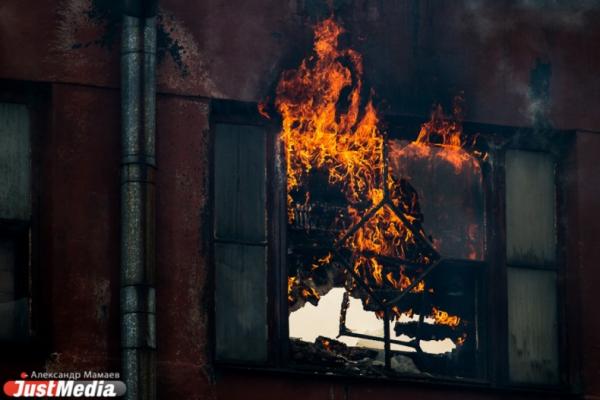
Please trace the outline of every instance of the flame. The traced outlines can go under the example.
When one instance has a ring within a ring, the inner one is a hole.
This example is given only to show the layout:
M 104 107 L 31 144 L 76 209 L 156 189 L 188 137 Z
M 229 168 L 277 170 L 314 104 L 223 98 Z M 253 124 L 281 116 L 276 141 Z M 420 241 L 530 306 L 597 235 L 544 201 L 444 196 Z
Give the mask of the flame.
M 363 67 L 361 55 L 352 49 L 339 48 L 339 37 L 345 30 L 330 17 L 315 26 L 314 53 L 302 62 L 297 69 L 284 71 L 277 86 L 275 106 L 282 118 L 280 137 L 284 147 L 287 184 L 288 223 L 293 224 L 300 214 L 294 212 L 296 207 L 310 211 L 309 176 L 315 171 L 325 174 L 328 184 L 342 192 L 348 206 L 335 220 L 335 230 L 339 232 L 338 240 L 345 239 L 341 245 L 353 253 L 352 267 L 357 276 L 371 287 L 405 289 L 413 283 L 402 265 L 389 266 L 382 258 L 389 257 L 426 265 L 431 263 L 430 254 L 420 251 L 415 234 L 427 237 L 421 227 L 422 217 L 419 207 L 417 194 L 407 180 L 394 177 L 391 169 L 385 172 L 384 148 L 385 140 L 371 96 L 363 103 L 361 97 L 363 90 Z M 457 173 L 473 163 L 473 157 L 463 149 L 462 112 L 462 96 L 455 100 L 452 118 L 446 116 L 440 106 L 434 107 L 430 120 L 422 125 L 416 140 L 401 149 L 393 149 L 395 157 L 441 157 L 452 165 Z M 291 304 L 297 300 L 295 296 L 301 296 L 305 299 L 319 299 L 319 294 L 306 278 L 288 277 L 288 299 Z M 460 324 L 461 318 L 434 307 L 431 316 L 435 323 L 455 327 Z M 332 253 L 309 264 L 312 272 L 332 262 Z M 395 317 L 414 316 L 413 309 L 403 311 L 394 305 L 391 309 Z M 410 291 L 417 294 L 427 290 L 425 282 L 421 281 Z M 346 236 L 346 232 L 364 219 L 366 213 L 370 216 L 353 234 Z M 372 299 L 362 295 L 363 305 L 368 305 Z M 390 204 L 382 205 L 387 191 Z M 358 289 L 353 279 L 348 290 Z M 375 309 L 375 314 L 381 318 L 384 311 Z M 265 112 L 266 106 L 259 104 L 259 112 Z
M 439 309 L 433 306 L 432 311 L 432 318 L 434 319 L 434 323 L 440 325 L 445 325 L 449 326 L 453 328 L 458 326 L 461 320 L 459 316 L 451 315 L 447 312 Z
M 320 295 L 319 294 L 314 288 L 311 287 L 301 288 L 302 297 L 307 298 L 312 297 L 318 300 L 320 299 Z
M 415 235 L 397 214 L 398 210 L 408 222 L 422 234 L 416 191 L 404 180 L 398 180 L 389 172 L 385 183 L 383 152 L 384 137 L 378 126 L 379 120 L 371 98 L 361 108 L 361 100 L 363 65 L 361 55 L 351 49 L 340 49 L 337 42 L 344 29 L 331 18 L 318 24 L 315 28 L 314 54 L 302 62 L 298 69 L 284 72 L 278 84 L 275 105 L 282 117 L 281 139 L 285 147 L 287 186 L 288 220 L 292 224 L 296 217 L 294 207 L 304 194 L 306 209 L 311 193 L 303 186 L 312 170 L 324 171 L 329 184 L 340 188 L 347 201 L 346 215 L 337 221 L 341 237 L 352 226 L 360 221 L 369 208 L 378 207 L 384 198 L 384 183 L 396 211 L 386 205 L 381 207 L 352 235 L 343 244 L 355 254 L 370 253 L 405 259 L 426 264 L 430 262 L 427 255 L 410 250 L 417 245 Z M 355 257 L 354 270 L 363 277 L 370 276 L 378 286 L 384 285 L 383 266 L 376 258 Z M 403 276 L 402 283 L 386 281 L 398 289 L 406 284 L 408 278 L 400 270 L 395 275 Z M 424 285 L 421 281 L 414 291 L 424 291 Z M 313 271 L 322 264 L 312 264 Z M 303 195 L 300 189 L 306 190 Z
M 288 302 L 294 303 L 292 302 L 296 301 L 292 295 L 293 289 L 299 285 L 298 277 L 294 276 L 289 276 L 288 279 L 287 288 Z
M 349 248 L 356 252 L 365 252 L 369 251 L 384 255 L 401 258 L 407 258 L 408 252 L 408 248 L 417 244 L 413 234 L 404 224 L 396 214 L 391 211 L 389 207 L 385 206 L 377 211 L 374 216 L 365 223 L 353 236 L 349 238 L 347 244 Z M 353 210 L 348 209 L 354 220 L 360 220 L 360 213 L 354 215 Z
M 378 118 L 371 100 L 360 111 L 360 98 L 362 86 L 362 57 L 352 49 L 340 50 L 338 46 L 338 37 L 344 30 L 330 18 L 315 26 L 315 55 L 303 61 L 298 69 L 284 72 L 276 90 L 277 94 L 275 104 L 282 117 L 281 137 L 286 151 L 288 217 L 291 223 L 294 218 L 292 210 L 292 193 L 301 186 L 302 179 L 315 168 L 327 171 L 329 184 L 342 184 L 344 192 L 350 203 L 359 203 L 363 198 L 375 199 L 381 179 L 383 138 L 377 126 Z M 345 112 L 338 112 L 342 92 L 349 89 L 346 99 L 347 105 Z
M 271 117 L 267 111 L 267 105 L 268 97 L 267 100 L 259 102 L 257 106 L 257 110 L 261 116 L 267 119 L 271 119 Z
M 414 312 L 412 308 L 408 309 L 409 310 L 402 311 L 396 306 L 392 306 L 391 310 L 396 318 L 399 319 L 403 316 L 408 317 L 406 318 L 412 319 L 414 315 Z
M 314 270 L 324 265 L 327 265 L 331 263 L 333 256 L 334 255 L 330 252 L 327 252 L 329 253 L 325 256 L 319 259 L 318 259 L 316 263 L 312 264 L 311 269 Z
M 442 147 L 446 147 L 455 150 L 463 147 L 462 133 L 463 135 L 462 125 L 464 96 L 460 94 L 454 97 L 453 108 L 453 117 L 450 118 L 445 115 L 443 109 L 439 104 L 434 107 L 432 111 L 430 120 L 422 125 L 418 136 L 415 143 L 426 144 L 439 143 Z M 437 142 L 434 136 L 438 137 Z
M 457 346 L 461 346 L 465 343 L 467 336 L 466 332 L 465 334 L 464 332 L 463 335 L 457 338 L 455 342 L 455 343 Z
M 405 270 L 404 267 L 401 267 L 399 277 L 396 281 L 393 276 L 393 272 L 389 272 L 386 276 L 387 281 L 390 282 L 393 287 L 399 289 L 404 290 L 412 284 L 412 280 L 404 274 Z M 423 292 L 425 289 L 425 281 L 420 281 L 410 292 L 415 293 Z
M 292 305 L 299 299 L 294 295 L 295 291 L 302 299 L 307 300 L 313 299 L 311 300 L 317 301 L 320 299 L 320 295 L 316 289 L 308 284 L 307 280 L 300 280 L 297 276 L 288 277 L 287 292 L 288 304 Z
M 477 135 L 468 143 L 465 139 L 462 125 L 464 96 L 460 94 L 454 97 L 452 115 L 446 115 L 441 105 L 436 105 L 432 110 L 429 121 L 422 124 L 417 138 L 409 144 L 399 149 L 394 147 L 392 151 L 394 159 L 412 158 L 413 159 L 437 157 L 452 165 L 457 175 L 466 168 L 480 168 L 474 157 L 484 160 L 488 157 L 487 153 L 477 150 L 469 151 L 465 149 L 474 147 Z

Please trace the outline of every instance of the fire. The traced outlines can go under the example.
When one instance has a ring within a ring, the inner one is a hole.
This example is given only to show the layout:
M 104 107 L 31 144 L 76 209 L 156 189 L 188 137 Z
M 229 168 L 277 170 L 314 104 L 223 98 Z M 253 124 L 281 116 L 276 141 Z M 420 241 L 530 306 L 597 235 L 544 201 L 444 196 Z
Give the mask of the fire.
M 416 244 L 414 236 L 410 230 L 403 223 L 396 214 L 391 211 L 389 207 L 384 206 L 376 212 L 374 216 L 363 225 L 352 237 L 348 239 L 347 245 L 354 251 L 359 252 L 366 252 L 370 251 L 379 254 L 394 257 L 403 258 L 408 258 L 410 247 Z M 360 219 L 360 214 L 358 214 L 352 219 Z
M 415 314 L 412 308 L 404 311 L 401 311 L 397 306 L 393 306 L 391 310 L 398 319 L 403 316 L 412 319 Z
M 436 105 L 432 110 L 429 121 L 423 123 L 416 139 L 406 146 L 391 145 L 393 158 L 399 160 L 406 158 L 427 158 L 436 157 L 446 161 L 453 166 L 454 171 L 457 175 L 465 168 L 480 168 L 474 156 L 486 160 L 487 154 L 480 151 L 469 152 L 464 149 L 474 147 L 476 137 L 469 144 L 464 138 L 462 124 L 464 109 L 464 96 L 460 94 L 454 97 L 452 115 L 446 115 L 440 104 Z
M 405 289 L 412 284 L 412 280 L 404 274 L 405 269 L 402 266 L 400 269 L 400 274 L 398 280 L 394 279 L 392 271 L 386 275 L 386 279 L 390 282 L 393 287 L 399 289 Z M 425 281 L 420 281 L 410 292 L 417 293 L 425 291 Z
M 320 295 L 316 289 L 308 284 L 305 280 L 300 280 L 297 276 L 288 277 L 287 291 L 288 303 L 291 305 L 296 302 L 297 298 L 294 294 L 296 293 L 304 299 L 312 302 L 316 304 L 320 298 Z
M 427 266 L 433 262 L 432 254 L 424 249 L 420 242 L 430 240 L 421 226 L 423 218 L 419 206 L 417 193 L 408 180 L 395 177 L 385 158 L 387 147 L 395 159 L 405 157 L 440 157 L 452 165 L 457 172 L 473 163 L 473 157 L 465 151 L 461 121 L 462 117 L 462 97 L 456 98 L 452 118 L 445 115 L 439 106 L 435 107 L 428 122 L 423 124 L 416 140 L 403 147 L 393 143 L 387 145 L 371 95 L 363 103 L 363 67 L 361 55 L 352 49 L 340 49 L 339 39 L 344 30 L 330 17 L 315 26 L 314 54 L 303 61 L 297 69 L 284 72 L 277 86 L 275 106 L 282 118 L 280 137 L 284 147 L 287 188 L 288 221 L 290 225 L 299 222 L 299 209 L 310 211 L 311 193 L 308 181 L 316 171 L 324 175 L 329 186 L 341 193 L 346 202 L 330 228 L 338 234 L 336 245 L 352 253 L 351 270 L 354 274 L 347 287 L 347 291 L 362 290 L 356 283 L 362 281 L 375 291 L 382 289 L 404 290 L 413 284 L 413 278 L 407 275 L 403 262 Z M 298 301 L 298 296 L 307 301 L 318 301 L 320 295 L 311 282 L 309 274 L 300 274 L 288 278 L 288 301 L 290 305 Z M 434 307 L 431 316 L 435 323 L 455 327 L 461 323 L 460 318 Z M 310 261 L 310 275 L 333 262 L 334 255 L 330 251 L 326 256 Z M 393 317 L 414 316 L 412 309 L 404 311 L 395 305 L 391 307 Z M 434 292 L 421 280 L 411 291 L 413 293 Z M 359 294 L 365 307 L 374 301 L 369 295 Z M 266 114 L 266 106 L 259 103 L 259 113 Z M 371 309 L 381 318 L 384 311 Z M 394 259 L 397 263 L 387 263 L 385 259 Z
M 432 313 L 432 317 L 436 324 L 443 325 L 447 325 L 454 328 L 458 326 L 460 322 L 460 317 L 453 315 L 451 315 L 447 312 L 439 309 L 433 306 Z
M 334 255 L 330 252 L 327 252 L 329 253 L 325 256 L 317 260 L 317 262 L 312 264 L 311 269 L 314 270 L 324 265 L 327 265 L 331 263 L 333 256 Z
M 465 332 L 464 334 L 456 339 L 455 343 L 457 346 L 461 346 L 465 343 L 467 336 L 467 335 Z
M 294 276 L 290 276 L 292 277 L 288 277 L 287 291 L 288 297 L 288 301 L 290 302 L 294 302 L 294 298 L 292 294 L 294 288 L 298 286 L 299 285 L 298 278 Z
M 430 262 L 428 255 L 413 249 L 416 245 L 415 230 L 425 235 L 420 226 L 420 214 L 416 192 L 407 181 L 396 179 L 385 167 L 383 152 L 384 136 L 378 126 L 379 120 L 371 98 L 361 109 L 361 100 L 363 65 L 361 55 L 351 49 L 339 49 L 338 40 L 343 30 L 331 17 L 315 27 L 314 55 L 303 61 L 298 69 L 284 72 L 277 87 L 275 105 L 282 117 L 281 139 L 285 147 L 287 183 L 288 219 L 291 224 L 296 218 L 293 205 L 310 200 L 310 194 L 304 184 L 311 172 L 317 170 L 326 172 L 328 184 L 340 188 L 347 201 L 346 214 L 338 217 L 337 226 L 341 237 L 345 237 L 344 246 L 356 254 L 372 253 L 426 264 Z M 398 289 L 406 284 L 408 278 L 398 270 L 402 283 L 383 279 L 383 265 L 375 259 L 358 256 L 354 262 L 354 270 L 362 276 L 368 272 L 377 285 L 389 284 Z M 362 219 L 369 209 L 376 210 L 371 217 L 348 238 L 343 235 Z M 417 142 L 422 143 L 438 125 L 432 123 L 423 128 Z M 380 206 L 384 198 L 384 184 L 395 210 L 388 205 Z M 424 285 L 421 281 L 414 291 L 424 291 Z M 411 230 L 405 224 L 405 220 L 414 225 Z M 455 145 L 455 134 L 448 143 Z M 404 221 L 398 217 L 398 212 L 403 213 Z M 451 127 L 448 131 L 455 132 L 458 127 Z M 319 267 L 318 263 L 312 265 L 313 270 Z
M 464 99 L 462 95 L 454 97 L 453 112 L 452 118 L 445 115 L 441 106 L 437 104 L 432 111 L 430 120 L 422 125 L 418 136 L 414 143 L 422 145 L 429 145 L 434 144 L 442 148 L 437 154 L 437 156 L 442 158 L 454 166 L 455 172 L 458 173 L 471 161 L 472 157 L 463 148 L 464 145 L 462 137 L 463 133 L 462 129 L 463 107 Z
M 379 285 L 382 285 L 383 281 L 382 277 L 383 267 L 381 264 L 379 264 L 376 258 L 372 258 L 371 257 L 370 262 L 372 269 L 372 274 L 376 281 Z
M 366 198 L 376 199 L 381 179 L 383 138 L 378 128 L 378 118 L 371 100 L 360 111 L 360 101 L 362 86 L 362 57 L 352 49 L 342 50 L 338 49 L 338 37 L 344 30 L 330 18 L 315 26 L 315 55 L 303 61 L 298 69 L 284 72 L 276 90 L 277 94 L 275 104 L 282 117 L 281 138 L 285 147 L 287 175 L 288 211 L 292 210 L 293 199 L 292 195 L 302 184 L 302 179 L 315 168 L 327 172 L 329 184 L 342 184 L 344 194 L 352 205 Z M 344 113 L 338 111 L 342 92 L 348 88 L 347 108 Z M 288 215 L 290 222 L 294 219 L 293 212 Z
M 258 103 L 258 107 L 257 107 L 259 114 L 263 117 L 267 119 L 271 119 L 271 117 L 267 111 L 267 104 L 268 98 L 266 101 L 262 102 L 262 101 Z
M 424 144 L 438 143 L 442 146 L 456 150 L 463 147 L 462 136 L 462 126 L 461 122 L 463 114 L 463 106 L 464 98 L 461 94 L 454 98 L 453 111 L 453 118 L 449 118 L 445 116 L 441 105 L 436 105 L 432 111 L 430 120 L 422 125 L 418 137 L 414 142 Z M 439 138 L 436 142 L 435 135 Z

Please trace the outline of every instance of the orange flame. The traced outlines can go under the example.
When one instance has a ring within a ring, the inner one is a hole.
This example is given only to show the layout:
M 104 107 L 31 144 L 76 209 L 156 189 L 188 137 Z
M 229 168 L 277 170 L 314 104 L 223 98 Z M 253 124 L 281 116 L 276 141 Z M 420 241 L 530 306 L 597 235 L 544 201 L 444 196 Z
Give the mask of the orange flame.
M 320 267 L 324 265 L 327 265 L 331 263 L 333 256 L 334 255 L 330 252 L 327 252 L 329 253 L 325 256 L 319 259 L 318 259 L 316 263 L 312 264 L 312 270 L 318 269 Z
M 395 158 L 401 158 L 405 157 L 420 158 L 439 157 L 452 165 L 457 174 L 467 167 L 479 168 L 474 163 L 473 155 L 486 160 L 487 154 L 479 151 L 475 151 L 471 154 L 464 149 L 468 146 L 472 148 L 475 143 L 474 139 L 471 144 L 464 141 L 462 123 L 464 110 L 463 109 L 464 98 L 461 93 L 454 98 L 453 105 L 452 115 L 445 115 L 443 108 L 439 104 L 434 107 L 431 113 L 429 122 L 422 123 L 417 139 L 407 146 L 399 150 L 395 150 Z M 432 154 L 432 148 L 438 148 L 439 150 Z
M 386 279 L 390 282 L 393 287 L 399 289 L 404 290 L 412 284 L 412 280 L 404 274 L 404 267 L 401 267 L 399 279 L 395 280 L 391 271 L 386 275 Z M 415 293 L 423 292 L 425 289 L 425 281 L 420 281 L 410 292 Z
M 384 171 L 384 137 L 379 128 L 379 120 L 371 98 L 361 105 L 363 67 L 361 55 L 352 49 L 340 49 L 339 37 L 345 30 L 330 17 L 315 26 L 314 54 L 303 61 L 297 69 L 283 72 L 277 87 L 275 105 L 282 118 L 281 138 L 285 152 L 287 187 L 288 219 L 290 224 L 295 222 L 294 204 L 307 206 L 311 197 L 307 187 L 308 176 L 316 169 L 325 174 L 330 185 L 340 189 L 348 203 L 345 212 L 336 221 L 340 239 L 372 209 L 379 207 L 366 222 L 341 244 L 354 254 L 353 270 L 368 285 L 404 290 L 414 282 L 406 275 L 404 266 L 390 267 L 371 254 L 408 260 L 426 265 L 431 262 L 428 255 L 412 251 L 417 245 L 415 233 L 426 236 L 420 226 L 421 218 L 416 191 L 404 180 L 398 180 L 390 171 Z M 433 110 L 430 121 L 423 124 L 416 140 L 398 151 L 394 156 L 430 157 L 435 146 L 439 149 L 435 154 L 451 163 L 457 172 L 473 161 L 472 157 L 463 149 L 462 126 L 462 97 L 455 100 L 454 119 L 447 117 L 439 106 Z M 315 289 L 297 277 L 289 277 L 288 282 L 288 301 L 294 302 L 293 292 L 305 298 L 320 298 Z M 434 307 L 431 316 L 436 323 L 456 327 L 462 319 Z M 312 271 L 331 263 L 333 257 L 331 253 L 312 263 Z M 393 305 L 392 312 L 397 317 L 414 315 L 412 309 L 404 311 Z M 410 292 L 418 293 L 426 290 L 425 281 L 420 281 Z M 393 205 L 379 206 L 384 199 L 384 186 Z M 384 312 L 376 309 L 375 314 L 381 318 Z M 414 226 L 415 231 L 408 228 L 403 220 Z M 371 303 L 369 296 L 363 299 L 365 305 Z M 264 112 L 264 105 L 259 105 L 259 112 Z
M 338 45 L 339 36 L 343 33 L 343 29 L 331 18 L 318 24 L 315 29 L 314 55 L 303 61 L 298 69 L 284 72 L 278 84 L 275 105 L 282 117 L 281 139 L 284 144 L 286 158 L 288 221 L 293 224 L 295 218 L 293 194 L 303 187 L 305 180 L 312 171 L 317 169 L 326 173 L 329 184 L 339 186 L 346 198 L 348 204 L 345 217 L 339 220 L 341 237 L 350 226 L 359 222 L 364 215 L 366 207 L 376 207 L 384 198 L 384 165 L 383 154 L 384 138 L 378 127 L 379 120 L 371 99 L 361 109 L 361 100 L 363 65 L 361 55 L 351 49 L 340 49 Z M 416 244 L 416 239 L 411 231 L 390 207 L 386 205 L 378 209 L 369 220 L 343 243 L 348 249 L 356 253 L 368 252 L 399 258 L 409 258 L 409 249 Z M 419 218 L 416 192 L 409 190 L 406 182 L 397 180 L 389 173 L 385 182 L 394 206 L 404 214 L 404 218 L 412 224 Z M 354 269 L 359 275 L 372 277 L 377 285 L 383 285 L 383 266 L 374 258 L 367 259 L 361 256 L 355 258 Z M 398 273 L 403 276 L 401 283 L 387 281 L 398 288 L 411 283 L 402 271 Z M 426 263 L 430 261 L 426 255 L 411 255 L 415 262 Z M 413 291 L 423 291 L 425 283 L 421 282 Z M 320 262 L 311 266 L 313 270 L 321 266 Z M 308 190 L 305 194 L 307 202 L 310 197 Z
M 294 296 L 294 292 L 297 291 L 300 296 L 305 300 L 309 299 L 313 299 L 317 301 L 320 299 L 320 295 L 316 289 L 302 281 L 296 276 L 288 277 L 287 291 L 288 303 L 292 304 L 297 300 Z
M 316 168 L 327 172 L 329 184 L 342 184 L 346 196 L 351 203 L 356 203 L 365 198 L 373 198 L 381 180 L 383 139 L 377 127 L 378 119 L 371 100 L 360 112 L 360 95 L 362 87 L 362 57 L 352 49 L 338 50 L 338 37 L 344 30 L 330 18 L 315 26 L 315 55 L 303 61 L 298 69 L 284 72 L 277 88 L 276 106 L 282 117 L 282 128 L 281 135 L 286 151 L 288 211 L 292 209 L 292 192 L 300 186 L 303 177 Z M 348 103 L 345 112 L 338 112 L 342 92 L 349 88 L 349 93 L 345 99 Z M 293 213 L 289 213 L 288 218 L 293 221 Z
M 289 303 L 294 301 L 294 297 L 292 295 L 293 289 L 299 285 L 298 278 L 294 276 L 289 276 L 288 279 L 287 289 L 288 299 Z
M 432 309 L 432 317 L 436 324 L 449 326 L 453 328 L 458 326 L 460 322 L 460 317 L 454 315 L 450 315 L 448 312 L 440 310 L 434 306 Z
M 267 119 L 271 119 L 271 117 L 267 111 L 267 104 L 268 98 L 267 101 L 262 102 L 264 101 L 259 102 L 257 106 L 257 110 L 261 116 Z

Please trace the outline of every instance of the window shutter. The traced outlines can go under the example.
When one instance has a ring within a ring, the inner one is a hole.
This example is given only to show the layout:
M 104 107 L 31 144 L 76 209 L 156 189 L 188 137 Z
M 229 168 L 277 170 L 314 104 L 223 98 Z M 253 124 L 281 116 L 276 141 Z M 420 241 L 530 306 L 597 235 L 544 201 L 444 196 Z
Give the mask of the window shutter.
M 543 384 L 557 384 L 559 379 L 558 331 L 557 308 L 556 237 L 555 165 L 550 155 L 545 153 L 515 150 L 511 150 L 506 153 L 505 165 L 506 177 L 506 225 L 508 309 L 508 346 L 509 376 L 511 381 L 516 383 Z
M 558 381 L 558 353 L 556 275 L 554 271 L 537 270 L 522 268 L 508 268 L 508 293 L 509 369 L 511 381 L 516 382 L 552 384 Z
M 548 154 L 535 152 L 510 150 L 506 155 L 506 226 L 507 248 L 507 262 L 512 265 L 536 265 L 540 266 L 553 263 L 555 259 L 555 244 L 556 240 L 555 219 L 555 198 L 554 163 Z
M 0 341 L 25 341 L 29 335 L 29 300 L 26 282 L 28 256 L 23 254 L 28 245 L 29 238 L 28 231 L 31 215 L 31 156 L 28 108 L 23 104 L 0 103 L 0 183 L 0 252 L 0 322 Z
M 260 363 L 267 361 L 267 265 L 266 200 L 266 132 L 258 127 L 245 125 L 217 124 L 215 128 L 214 169 L 214 221 L 215 293 L 216 357 L 219 361 Z
M 0 103 L 0 183 L 0 219 L 21 220 L 29 220 L 31 212 L 30 190 L 31 184 L 29 121 L 27 106 L 20 104 Z

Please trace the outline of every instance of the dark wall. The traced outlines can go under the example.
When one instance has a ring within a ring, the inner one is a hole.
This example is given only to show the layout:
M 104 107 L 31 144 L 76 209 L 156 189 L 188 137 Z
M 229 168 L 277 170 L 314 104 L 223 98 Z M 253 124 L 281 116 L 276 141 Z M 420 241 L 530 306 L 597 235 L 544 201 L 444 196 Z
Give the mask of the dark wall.
M 600 135 L 593 133 L 578 134 L 577 145 L 577 188 L 578 203 L 577 207 L 579 232 L 577 245 L 579 252 L 578 273 L 580 277 L 581 299 L 581 314 L 584 322 L 581 330 L 582 338 L 582 366 L 584 382 L 588 393 L 600 396 L 600 354 L 598 344 L 600 336 L 600 319 L 592 317 L 596 312 L 595 304 L 599 303 L 598 287 L 600 276 L 596 260 L 600 257 L 600 247 L 598 243 L 600 232 L 600 225 L 598 213 L 598 205 L 600 201 L 600 188 L 598 184 L 600 173 L 600 165 L 597 160 L 600 149 Z
M 488 1 L 482 0 L 444 1 L 422 0 L 291 0 L 287 1 L 267 0 L 210 0 L 199 2 L 163 0 L 161 4 L 159 39 L 162 60 L 159 70 L 159 86 L 162 91 L 179 94 L 247 100 L 257 100 L 269 95 L 282 69 L 295 66 L 311 47 L 310 25 L 333 12 L 348 29 L 348 44 L 363 52 L 368 82 L 394 112 L 426 115 L 433 101 L 448 99 L 464 89 L 469 109 L 468 120 L 514 125 L 530 125 L 541 106 L 555 126 L 562 129 L 577 128 L 599 130 L 600 125 L 594 111 L 600 107 L 600 78 L 596 72 L 600 69 L 600 26 L 594 22 L 600 17 L 600 5 L 592 0 L 561 2 L 541 0 Z M 35 7 L 19 0 L 4 0 L 0 15 L 0 78 L 66 82 L 117 87 L 119 32 L 117 11 L 109 0 L 38 0 Z
M 210 297 L 208 253 L 207 207 L 209 203 L 208 180 L 208 105 L 204 100 L 186 99 L 169 96 L 160 96 L 158 101 L 157 130 L 159 134 L 157 144 L 158 167 L 157 182 L 157 269 L 157 326 L 164 327 L 157 330 L 158 362 L 158 398 L 211 398 L 214 390 L 209 383 L 211 371 L 208 352 L 209 344 L 208 306 Z
M 445 102 L 460 90 L 465 90 L 469 120 L 512 125 L 550 124 L 559 128 L 582 128 L 600 132 L 600 25 L 594 23 L 600 16 L 600 7 L 583 0 L 578 8 L 543 1 L 487 2 L 480 1 L 318 0 L 210 0 L 199 2 L 165 0 L 161 2 L 157 157 L 158 356 L 159 398 L 281 399 L 320 398 L 327 399 L 419 397 L 424 398 L 502 398 L 502 394 L 395 384 L 360 383 L 328 379 L 215 370 L 210 361 L 210 267 L 208 258 L 209 150 L 208 117 L 211 97 L 255 101 L 270 95 L 282 69 L 295 66 L 311 47 L 310 25 L 330 12 L 329 3 L 349 30 L 346 41 L 363 53 L 367 83 L 375 89 L 379 105 L 390 112 L 425 115 L 433 101 Z M 36 0 L 35 5 L 19 0 L 3 0 L 0 5 L 0 79 L 50 82 L 49 122 L 42 138 L 40 247 L 45 289 L 45 305 L 50 311 L 50 351 L 27 365 L 1 364 L 0 369 L 15 374 L 26 367 L 68 371 L 80 369 L 113 370 L 119 368 L 118 290 L 119 263 L 119 27 L 116 13 L 107 0 Z M 597 289 L 600 273 L 594 261 L 600 258 L 597 240 L 600 235 L 598 172 L 599 133 L 580 133 L 574 151 L 572 214 L 578 230 L 571 240 L 576 257 L 571 261 L 581 289 L 579 304 L 583 321 L 581 347 L 584 387 L 589 397 L 600 396 L 600 327 L 594 308 L 600 299 Z
M 119 95 L 117 91 L 69 85 L 55 84 L 52 88 L 51 128 L 42 133 L 41 148 L 42 155 L 40 195 L 40 268 L 44 276 L 45 297 L 44 309 L 50 312 L 48 334 L 51 339 L 51 353 L 44 361 L 45 368 L 54 371 L 68 370 L 73 364 L 83 368 L 104 368 L 113 369 L 119 366 L 119 305 L 118 301 L 119 257 L 119 137 L 111 133 L 119 130 Z

